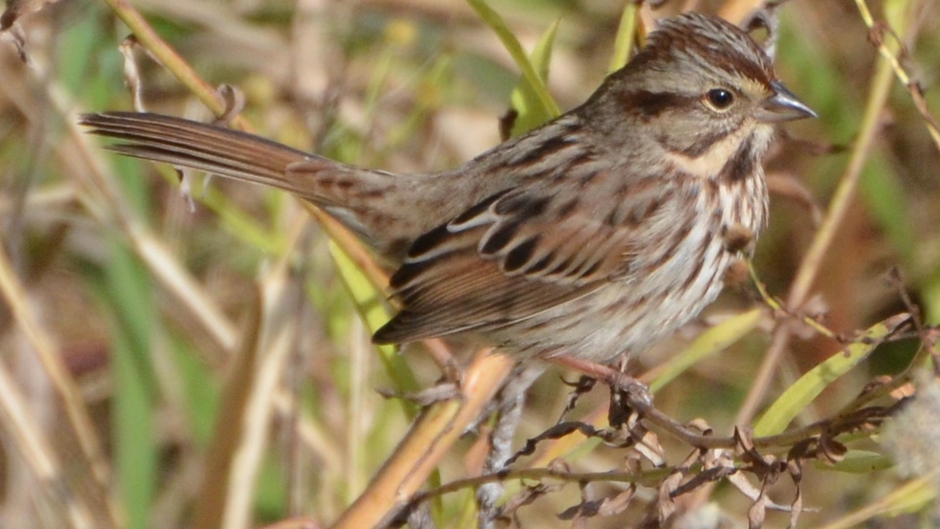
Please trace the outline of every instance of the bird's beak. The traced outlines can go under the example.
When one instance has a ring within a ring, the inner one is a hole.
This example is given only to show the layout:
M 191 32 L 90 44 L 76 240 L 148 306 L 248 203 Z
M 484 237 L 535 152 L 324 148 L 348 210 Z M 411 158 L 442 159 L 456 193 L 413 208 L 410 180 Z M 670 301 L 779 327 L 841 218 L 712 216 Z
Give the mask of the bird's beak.
M 774 93 L 769 97 L 760 102 L 756 116 L 757 120 L 767 123 L 800 119 L 811 117 L 815 118 L 819 116 L 807 105 L 800 100 L 781 83 L 778 80 L 771 83 Z

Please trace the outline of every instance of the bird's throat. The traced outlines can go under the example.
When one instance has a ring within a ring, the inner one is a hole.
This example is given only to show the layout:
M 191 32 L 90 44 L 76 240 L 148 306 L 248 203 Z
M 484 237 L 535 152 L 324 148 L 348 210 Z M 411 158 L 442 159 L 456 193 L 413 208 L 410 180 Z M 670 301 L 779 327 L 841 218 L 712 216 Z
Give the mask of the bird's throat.
M 751 148 L 761 153 L 765 150 L 772 136 L 772 128 L 761 126 L 743 126 L 713 144 L 701 154 L 695 155 L 690 155 L 665 149 L 664 159 L 678 171 L 698 178 L 709 179 L 719 178 L 729 159 L 733 158 L 745 142 L 751 141 Z

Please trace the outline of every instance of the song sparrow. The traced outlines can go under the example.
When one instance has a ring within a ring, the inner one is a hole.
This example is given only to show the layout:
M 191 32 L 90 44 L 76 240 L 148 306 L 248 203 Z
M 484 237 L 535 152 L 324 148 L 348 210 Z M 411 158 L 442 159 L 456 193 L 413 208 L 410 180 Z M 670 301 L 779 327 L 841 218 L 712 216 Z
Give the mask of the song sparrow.
M 82 116 L 90 132 L 126 141 L 108 148 L 119 153 L 284 189 L 319 206 L 360 235 L 381 254 L 401 264 L 389 282 L 403 309 L 373 337 L 377 343 L 403 342 L 458 333 L 473 333 L 515 357 L 570 355 L 599 363 L 647 346 L 697 315 L 721 290 L 726 269 L 741 247 L 725 243 L 729 233 L 758 234 L 767 219 L 767 191 L 760 161 L 772 137 L 774 123 L 816 115 L 777 80 L 769 57 L 743 30 L 719 18 L 695 13 L 664 20 L 629 64 L 611 75 L 585 104 L 520 137 L 504 143 L 453 170 L 430 174 L 400 175 L 346 165 L 241 132 L 155 114 L 114 112 Z

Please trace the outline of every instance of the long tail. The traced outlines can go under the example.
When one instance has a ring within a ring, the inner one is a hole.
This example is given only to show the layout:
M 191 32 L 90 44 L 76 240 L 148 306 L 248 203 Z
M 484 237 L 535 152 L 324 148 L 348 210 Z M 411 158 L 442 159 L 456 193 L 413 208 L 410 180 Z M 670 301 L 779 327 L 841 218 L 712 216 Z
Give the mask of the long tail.
M 371 245 L 387 256 L 397 258 L 416 237 L 434 225 L 434 219 L 413 219 L 402 215 L 413 196 L 398 196 L 397 176 L 386 172 L 358 168 L 305 152 L 248 133 L 159 114 L 127 112 L 107 112 L 81 115 L 79 124 L 89 127 L 89 133 L 121 140 L 107 149 L 127 156 L 205 171 L 219 176 L 266 185 L 285 190 L 319 205 L 344 224 L 358 233 Z
M 127 112 L 109 112 L 81 115 L 79 123 L 90 128 L 89 133 L 126 141 L 106 148 L 127 156 L 201 170 L 226 177 L 263 184 L 286 190 L 312 200 L 321 198 L 312 194 L 307 182 L 286 179 L 288 166 L 297 162 L 320 159 L 331 164 L 337 163 L 247 133 L 159 114 Z

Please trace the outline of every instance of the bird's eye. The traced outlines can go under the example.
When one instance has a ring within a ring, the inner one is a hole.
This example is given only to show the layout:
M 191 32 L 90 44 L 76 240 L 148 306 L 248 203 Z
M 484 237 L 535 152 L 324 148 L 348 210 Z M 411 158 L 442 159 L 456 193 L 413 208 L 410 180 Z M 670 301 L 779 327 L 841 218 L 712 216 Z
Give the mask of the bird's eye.
M 724 110 L 730 107 L 734 101 L 734 95 L 730 90 L 719 88 L 714 88 L 705 93 L 705 97 L 708 104 L 715 110 Z

